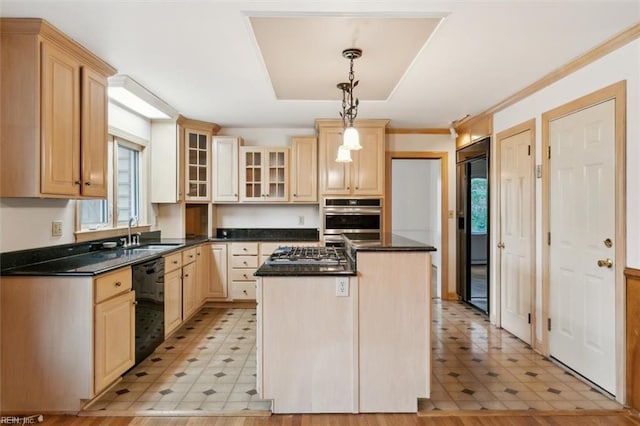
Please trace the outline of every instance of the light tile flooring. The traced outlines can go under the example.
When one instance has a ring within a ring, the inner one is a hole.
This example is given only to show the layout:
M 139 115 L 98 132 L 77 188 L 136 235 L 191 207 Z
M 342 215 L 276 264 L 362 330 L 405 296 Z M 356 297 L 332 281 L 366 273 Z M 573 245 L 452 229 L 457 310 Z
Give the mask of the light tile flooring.
M 431 399 L 421 401 L 420 411 L 445 410 L 530 410 L 621 409 L 620 405 L 533 351 L 523 342 L 505 331 L 491 326 L 485 317 L 465 304 L 435 300 L 433 304 L 432 327 L 432 386 Z M 270 401 L 260 400 L 256 390 L 256 318 L 254 309 L 224 309 L 204 308 L 163 344 L 147 359 L 125 375 L 122 381 L 87 409 L 83 415 L 127 414 L 152 415 L 161 411 L 168 415 L 180 413 L 229 414 L 241 411 L 243 415 L 268 411 L 271 405 Z
M 421 411 L 438 410 L 530 410 L 622 409 L 621 405 L 583 382 L 542 356 L 532 351 L 530 346 L 509 333 L 490 325 L 487 318 L 463 303 L 436 300 L 433 305 L 432 326 L 432 387 L 431 398 L 421 404 Z
M 157 412 L 195 411 L 225 413 L 256 411 L 270 411 L 271 402 L 260 400 L 256 390 L 256 309 L 225 309 L 203 308 L 157 349 L 154 353 L 125 375 L 121 381 L 97 401 L 88 407 L 83 414 L 101 414 L 125 411 L 129 413 L 150 414 Z

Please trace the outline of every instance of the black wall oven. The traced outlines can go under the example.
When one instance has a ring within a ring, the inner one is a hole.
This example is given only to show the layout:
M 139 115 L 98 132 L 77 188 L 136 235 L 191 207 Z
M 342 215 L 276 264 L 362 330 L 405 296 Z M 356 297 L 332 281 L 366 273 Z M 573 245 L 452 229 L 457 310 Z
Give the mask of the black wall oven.
M 342 234 L 347 234 L 351 239 L 359 241 L 378 241 L 381 239 L 382 223 L 382 200 L 379 198 L 326 198 L 323 203 L 322 214 L 323 235 L 325 244 L 329 246 L 342 245 Z

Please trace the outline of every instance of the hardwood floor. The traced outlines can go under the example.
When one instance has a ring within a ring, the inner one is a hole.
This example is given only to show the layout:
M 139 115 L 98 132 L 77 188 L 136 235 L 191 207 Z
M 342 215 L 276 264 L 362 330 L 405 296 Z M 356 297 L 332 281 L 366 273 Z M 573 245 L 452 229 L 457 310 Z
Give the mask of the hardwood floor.
M 159 425 L 178 426 L 206 425 L 211 426 L 322 426 L 326 425 L 337 426 L 347 425 L 352 426 L 513 426 L 533 426 L 546 425 L 579 426 L 603 425 L 612 426 L 625 425 L 640 426 L 640 418 L 635 414 L 623 410 L 617 411 L 588 412 L 582 415 L 575 412 L 567 413 L 531 413 L 525 412 L 490 414 L 475 413 L 448 415 L 444 413 L 438 416 L 420 417 L 413 414 L 370 414 L 350 415 L 346 414 L 308 415 L 273 415 L 269 417 L 110 417 L 105 417 L 46 416 L 43 423 L 49 425 L 91 425 L 126 426 L 130 425 L 153 426 Z

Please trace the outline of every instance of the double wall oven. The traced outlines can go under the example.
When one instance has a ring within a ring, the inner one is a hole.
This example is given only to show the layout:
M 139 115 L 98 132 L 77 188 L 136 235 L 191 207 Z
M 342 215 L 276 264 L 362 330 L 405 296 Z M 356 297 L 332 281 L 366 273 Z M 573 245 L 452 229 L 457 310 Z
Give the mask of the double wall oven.
M 342 234 L 347 234 L 350 239 L 358 241 L 380 241 L 382 230 L 382 199 L 378 198 L 327 198 L 323 200 L 322 213 L 322 231 L 325 245 L 330 246 L 343 246 Z

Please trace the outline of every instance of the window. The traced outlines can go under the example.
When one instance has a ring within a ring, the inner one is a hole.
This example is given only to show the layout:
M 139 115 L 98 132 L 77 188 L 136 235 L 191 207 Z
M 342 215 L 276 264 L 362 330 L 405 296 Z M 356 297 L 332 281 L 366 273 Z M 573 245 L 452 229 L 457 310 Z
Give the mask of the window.
M 487 191 L 487 178 L 471 178 L 471 233 L 475 235 L 482 235 L 487 234 L 487 222 L 488 208 Z
M 107 200 L 83 200 L 79 202 L 79 230 L 91 230 L 106 229 L 127 226 L 130 217 L 138 217 L 141 225 L 144 221 L 142 219 L 143 199 L 141 191 L 141 183 L 142 155 L 144 147 L 117 137 L 110 136 L 108 143 L 108 172 L 109 180 Z

